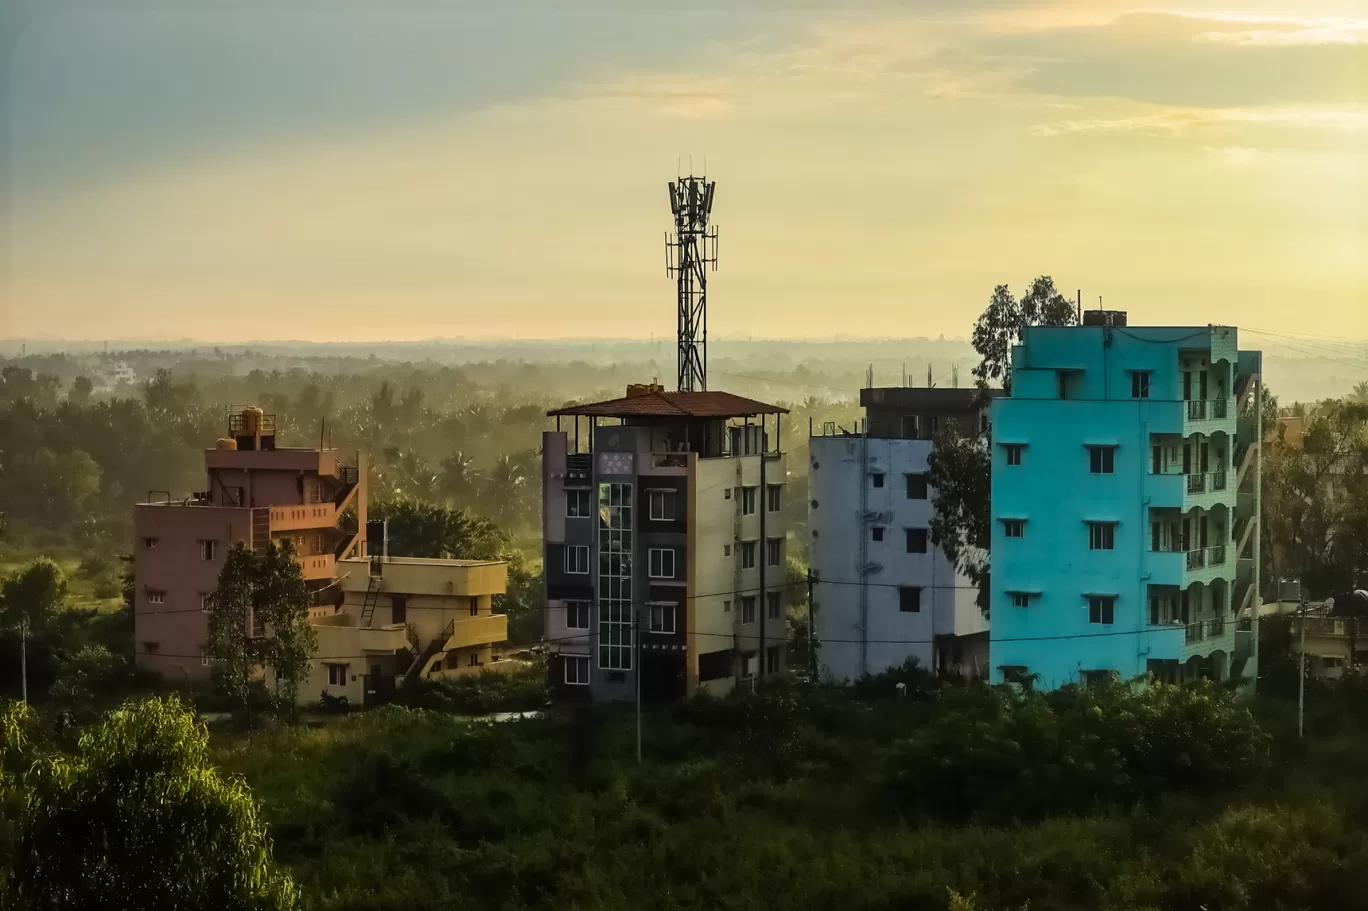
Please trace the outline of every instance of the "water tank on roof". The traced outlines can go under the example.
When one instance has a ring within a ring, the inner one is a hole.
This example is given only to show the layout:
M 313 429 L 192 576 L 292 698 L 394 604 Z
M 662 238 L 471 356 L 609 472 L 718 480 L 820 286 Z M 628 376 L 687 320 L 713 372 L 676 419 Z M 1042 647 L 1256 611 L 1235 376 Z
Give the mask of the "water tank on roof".
M 1125 327 L 1127 323 L 1127 311 L 1117 310 L 1102 310 L 1088 310 L 1083 312 L 1083 325 L 1099 327 L 1107 326 L 1118 327 Z
M 243 409 L 241 413 L 242 421 L 242 435 L 255 436 L 260 432 L 264 415 L 264 411 L 258 407 L 252 406 Z
M 237 449 L 237 441 L 231 438 L 221 438 L 216 441 L 215 449 L 223 451 L 233 451 Z

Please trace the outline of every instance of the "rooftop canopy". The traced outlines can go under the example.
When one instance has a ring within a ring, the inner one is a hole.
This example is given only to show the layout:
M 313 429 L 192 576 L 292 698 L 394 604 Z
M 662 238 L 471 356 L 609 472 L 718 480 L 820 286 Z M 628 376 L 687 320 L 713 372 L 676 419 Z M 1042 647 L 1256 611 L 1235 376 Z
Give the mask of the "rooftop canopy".
M 788 409 L 725 392 L 713 391 L 687 391 L 667 392 L 655 387 L 613 400 L 569 406 L 547 412 L 549 416 L 567 416 L 572 415 L 617 418 L 650 417 L 684 417 L 722 419 L 765 414 L 788 414 Z

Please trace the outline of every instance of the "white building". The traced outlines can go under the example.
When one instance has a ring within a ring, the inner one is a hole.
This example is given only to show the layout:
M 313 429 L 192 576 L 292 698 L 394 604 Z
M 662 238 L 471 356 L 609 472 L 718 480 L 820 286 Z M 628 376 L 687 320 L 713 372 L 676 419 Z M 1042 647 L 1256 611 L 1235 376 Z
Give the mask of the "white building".
M 861 390 L 861 403 L 867 411 L 862 427 L 849 431 L 829 426 L 810 440 L 811 500 L 809 504 L 812 568 L 817 578 L 814 618 L 817 639 L 819 676 L 825 680 L 852 680 L 902 665 L 910 657 L 923 667 L 939 674 L 975 677 L 988 675 L 988 625 L 977 605 L 977 590 L 929 540 L 933 491 L 926 480 L 933 435 L 950 421 L 966 431 L 976 430 L 984 419 L 974 390 L 891 387 Z

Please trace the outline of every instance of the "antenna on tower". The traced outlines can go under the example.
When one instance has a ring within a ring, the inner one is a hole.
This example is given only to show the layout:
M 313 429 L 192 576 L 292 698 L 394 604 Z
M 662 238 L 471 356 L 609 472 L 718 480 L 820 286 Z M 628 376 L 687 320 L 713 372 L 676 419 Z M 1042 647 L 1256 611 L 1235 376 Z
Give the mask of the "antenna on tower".
M 683 391 L 706 391 L 706 343 L 707 329 L 706 304 L 707 266 L 716 271 L 718 233 L 716 227 L 709 224 L 715 185 L 704 177 L 688 176 L 669 183 L 670 204 L 675 224 L 674 237 L 666 235 L 667 275 L 677 279 L 678 330 L 678 390 Z

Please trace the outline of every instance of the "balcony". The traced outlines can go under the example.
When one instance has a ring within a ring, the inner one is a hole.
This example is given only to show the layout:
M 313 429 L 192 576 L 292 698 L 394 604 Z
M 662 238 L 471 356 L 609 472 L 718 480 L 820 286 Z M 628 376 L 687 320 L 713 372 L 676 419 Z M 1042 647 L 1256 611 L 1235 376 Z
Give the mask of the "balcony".
M 566 472 L 564 483 L 566 488 L 589 488 L 592 483 L 592 453 L 573 453 L 566 456 Z
M 1226 627 L 1226 619 L 1223 615 L 1212 618 L 1209 622 L 1209 634 L 1210 638 L 1217 638 L 1224 635 Z
M 447 650 L 502 642 L 507 639 L 507 624 L 508 618 L 506 614 L 485 614 L 478 616 L 460 617 L 455 621 L 454 634 L 446 646 Z
M 336 525 L 338 517 L 337 507 L 330 502 L 275 507 L 270 507 L 269 516 L 272 533 L 302 530 L 327 529 Z
M 688 474 L 689 454 L 682 452 L 652 452 L 649 456 L 649 470 L 642 473 L 660 476 L 684 476 Z
M 1216 545 L 1206 548 L 1206 566 L 1211 567 L 1224 565 L 1226 561 L 1226 549 L 1225 545 Z
M 1184 436 L 1193 432 L 1209 432 L 1219 429 L 1233 430 L 1233 405 L 1229 398 L 1188 400 L 1185 404 Z
M 1185 474 L 1177 473 L 1150 473 L 1146 475 L 1145 487 L 1152 506 L 1159 508 L 1181 508 L 1185 510 L 1196 508 L 1209 509 L 1219 505 L 1235 506 L 1237 494 L 1230 482 L 1228 471 L 1223 468 L 1215 471 Z
M 304 579 L 308 581 L 330 579 L 334 576 L 335 560 L 333 554 L 323 554 L 319 555 L 295 555 L 294 560 L 300 567 Z
M 1186 625 L 1185 630 L 1185 645 L 1193 645 L 1201 642 L 1205 639 L 1204 632 L 1204 623 L 1200 620 Z
M 1206 551 L 1202 549 L 1186 552 L 1186 571 L 1191 572 L 1203 569 L 1206 565 Z

